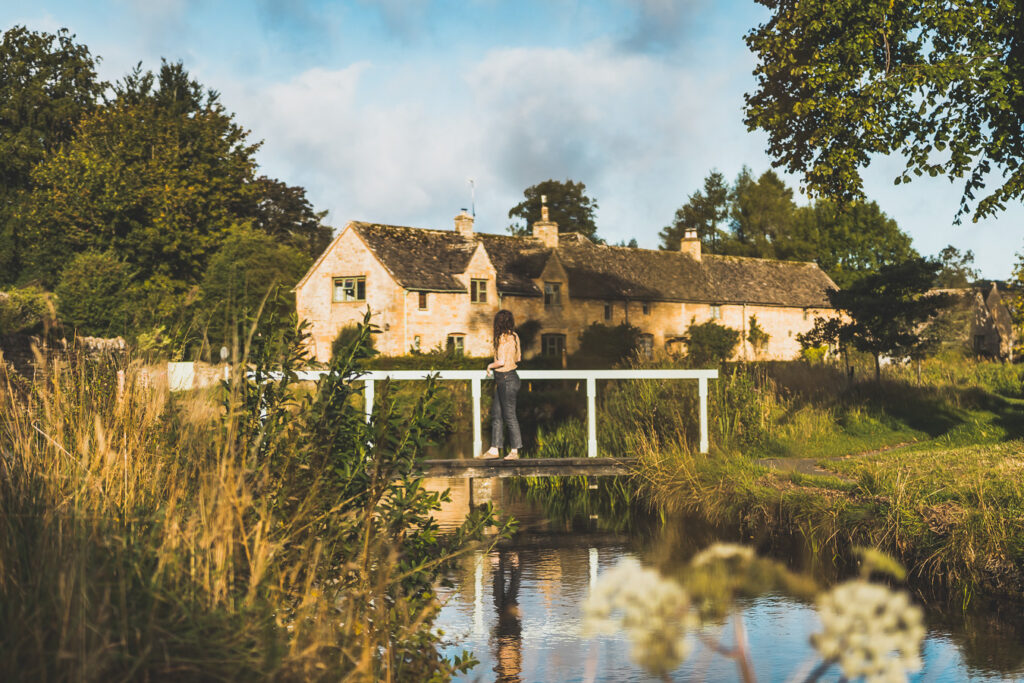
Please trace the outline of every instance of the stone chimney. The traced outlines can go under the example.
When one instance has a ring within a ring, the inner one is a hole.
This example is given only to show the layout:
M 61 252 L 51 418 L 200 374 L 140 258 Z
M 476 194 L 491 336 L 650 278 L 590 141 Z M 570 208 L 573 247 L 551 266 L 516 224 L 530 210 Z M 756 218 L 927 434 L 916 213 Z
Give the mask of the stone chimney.
M 680 251 L 699 261 L 701 260 L 701 242 L 695 229 L 686 229 L 680 243 Z
M 541 209 L 541 220 L 533 223 L 532 230 L 533 237 L 542 241 L 547 248 L 556 248 L 558 245 L 558 226 L 556 222 L 550 220 L 549 215 L 549 210 L 546 204 L 546 195 L 541 195 L 542 204 Z
M 455 230 L 459 235 L 466 237 L 473 237 L 473 231 L 474 217 L 469 214 L 465 208 L 463 208 L 460 213 L 454 218 Z

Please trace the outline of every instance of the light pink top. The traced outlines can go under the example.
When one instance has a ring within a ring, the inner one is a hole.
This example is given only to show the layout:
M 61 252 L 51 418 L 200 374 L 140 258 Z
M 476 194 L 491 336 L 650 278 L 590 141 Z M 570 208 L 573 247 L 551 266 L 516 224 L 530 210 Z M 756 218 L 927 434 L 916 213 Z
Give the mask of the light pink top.
M 493 369 L 500 372 L 509 372 L 517 368 L 517 363 L 521 361 L 521 352 L 519 339 L 517 334 L 513 332 L 503 334 L 499 340 L 495 354 L 494 360 L 502 365 Z

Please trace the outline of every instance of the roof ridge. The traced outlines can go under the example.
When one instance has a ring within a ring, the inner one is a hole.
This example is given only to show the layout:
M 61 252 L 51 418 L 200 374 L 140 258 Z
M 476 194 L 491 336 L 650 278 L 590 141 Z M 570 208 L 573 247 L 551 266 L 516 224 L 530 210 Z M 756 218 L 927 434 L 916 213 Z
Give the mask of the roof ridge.
M 712 257 L 722 259 L 732 259 L 754 261 L 760 261 L 772 263 L 799 265 L 808 265 L 821 268 L 815 261 L 794 260 L 786 259 L 748 256 L 705 253 L 701 257 Z

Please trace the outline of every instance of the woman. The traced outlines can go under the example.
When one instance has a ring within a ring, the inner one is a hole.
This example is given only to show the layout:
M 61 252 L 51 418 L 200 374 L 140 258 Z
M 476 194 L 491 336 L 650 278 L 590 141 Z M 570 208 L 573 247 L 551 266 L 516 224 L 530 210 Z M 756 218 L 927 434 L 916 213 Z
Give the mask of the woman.
M 516 369 L 521 359 L 520 341 L 516 333 L 513 314 L 507 310 L 501 310 L 495 315 L 493 327 L 493 339 L 495 351 L 494 361 L 487 366 L 488 373 L 493 371 L 495 387 L 491 410 L 492 424 L 491 446 L 489 450 L 477 457 L 484 459 L 498 458 L 503 444 L 503 425 L 508 427 L 511 449 L 505 460 L 518 459 L 522 441 L 521 434 L 516 414 L 516 397 L 521 384 Z

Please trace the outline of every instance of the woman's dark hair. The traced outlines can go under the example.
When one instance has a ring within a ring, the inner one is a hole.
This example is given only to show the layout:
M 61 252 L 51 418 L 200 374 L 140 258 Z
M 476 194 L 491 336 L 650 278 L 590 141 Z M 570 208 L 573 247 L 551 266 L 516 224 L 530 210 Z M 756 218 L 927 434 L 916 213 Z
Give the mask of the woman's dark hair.
M 493 332 L 493 343 L 496 350 L 501 336 L 507 333 L 514 333 L 515 325 L 514 317 L 511 311 L 503 309 L 497 312 L 494 319 Z

